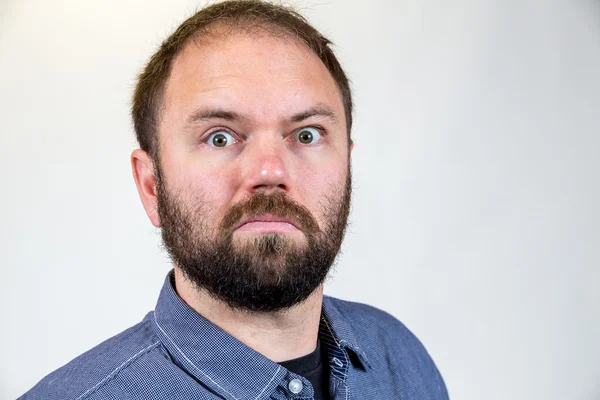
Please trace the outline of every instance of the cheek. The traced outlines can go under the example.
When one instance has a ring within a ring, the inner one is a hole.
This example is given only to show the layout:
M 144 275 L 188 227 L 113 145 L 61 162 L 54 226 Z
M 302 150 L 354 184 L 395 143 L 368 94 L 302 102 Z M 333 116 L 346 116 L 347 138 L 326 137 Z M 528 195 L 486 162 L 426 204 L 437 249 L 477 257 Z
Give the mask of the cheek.
M 296 183 L 301 199 L 301 203 L 306 206 L 321 223 L 323 222 L 322 205 L 328 205 L 328 198 L 337 200 L 341 195 L 346 183 L 346 179 L 348 171 L 346 162 L 337 159 L 327 162 L 322 162 L 315 165 L 311 168 L 297 168 Z
M 195 202 L 202 202 L 208 214 L 206 217 L 208 221 L 220 221 L 227 210 L 234 195 L 236 190 L 236 183 L 233 172 L 222 166 L 218 168 L 206 163 L 202 164 L 194 160 L 188 160 L 188 162 L 183 161 L 173 168 L 173 185 L 183 193 L 187 202 L 192 205 Z

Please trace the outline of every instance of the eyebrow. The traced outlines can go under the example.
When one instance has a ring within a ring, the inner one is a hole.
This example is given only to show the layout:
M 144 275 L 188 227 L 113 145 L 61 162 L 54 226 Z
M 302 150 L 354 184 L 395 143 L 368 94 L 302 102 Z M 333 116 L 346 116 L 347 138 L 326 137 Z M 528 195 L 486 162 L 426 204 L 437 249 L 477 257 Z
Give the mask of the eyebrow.
M 218 108 L 200 108 L 193 112 L 187 119 L 187 124 L 192 125 L 196 123 L 217 119 L 235 122 L 243 122 L 249 120 L 249 118 L 237 112 Z M 293 123 L 298 123 L 315 116 L 328 118 L 334 122 L 337 122 L 337 117 L 333 110 L 327 106 L 322 104 L 319 104 L 299 113 L 292 115 L 288 120 Z
M 290 119 L 291 122 L 296 123 L 301 122 L 309 118 L 316 116 L 325 117 L 332 120 L 333 122 L 337 122 L 337 118 L 335 114 L 332 109 L 325 105 L 319 105 L 312 107 L 305 111 L 294 115 Z
M 187 124 L 194 124 L 198 122 L 207 121 L 215 119 L 220 119 L 229 121 L 238 122 L 246 120 L 247 118 L 239 113 L 222 109 L 206 108 L 200 108 L 192 113 L 187 119 Z

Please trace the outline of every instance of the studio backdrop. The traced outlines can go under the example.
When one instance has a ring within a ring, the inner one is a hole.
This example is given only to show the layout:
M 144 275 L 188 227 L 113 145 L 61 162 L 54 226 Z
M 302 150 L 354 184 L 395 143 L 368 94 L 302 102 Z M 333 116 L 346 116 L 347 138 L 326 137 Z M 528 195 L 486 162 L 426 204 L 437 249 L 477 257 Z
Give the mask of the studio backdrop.
M 356 104 L 353 157 L 354 199 L 349 230 L 338 263 L 326 286 L 326 294 L 378 306 L 396 316 L 423 341 L 444 377 L 453 400 L 600 400 L 600 3 L 596 1 L 522 0 L 434 0 L 296 1 L 292 3 L 335 43 L 335 49 L 352 81 Z M 50 372 L 105 339 L 140 321 L 153 308 L 170 263 L 160 244 L 160 233 L 148 222 L 132 178 L 129 157 L 136 145 L 129 115 L 130 98 L 137 73 L 170 31 L 204 3 L 190 0 L 63 0 L 3 0 L 0 4 L 0 215 L 1 226 L 0 282 L 0 399 L 14 399 Z

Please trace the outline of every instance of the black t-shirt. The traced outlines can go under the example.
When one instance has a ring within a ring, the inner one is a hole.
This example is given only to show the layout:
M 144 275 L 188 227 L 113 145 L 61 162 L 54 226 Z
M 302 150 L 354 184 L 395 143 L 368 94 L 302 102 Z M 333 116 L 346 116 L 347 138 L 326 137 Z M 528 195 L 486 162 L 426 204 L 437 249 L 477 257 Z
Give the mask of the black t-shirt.
M 320 339 L 318 340 L 316 350 L 309 354 L 299 358 L 278 363 L 282 366 L 292 372 L 302 376 L 311 382 L 315 393 L 315 400 L 330 400 L 329 391 L 329 367 L 326 353 L 321 347 Z

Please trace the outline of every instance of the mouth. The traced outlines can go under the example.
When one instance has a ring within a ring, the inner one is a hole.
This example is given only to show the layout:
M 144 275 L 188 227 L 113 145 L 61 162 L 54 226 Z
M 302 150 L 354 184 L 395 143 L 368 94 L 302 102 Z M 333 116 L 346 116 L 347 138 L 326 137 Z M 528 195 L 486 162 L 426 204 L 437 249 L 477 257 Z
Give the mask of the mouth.
M 283 233 L 300 231 L 299 225 L 294 221 L 290 219 L 278 216 L 268 214 L 260 215 L 245 219 L 234 229 L 239 232 L 266 233 Z

